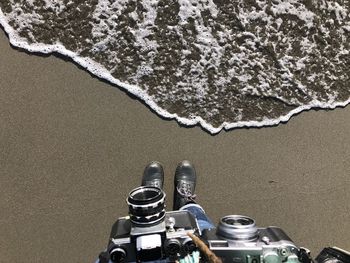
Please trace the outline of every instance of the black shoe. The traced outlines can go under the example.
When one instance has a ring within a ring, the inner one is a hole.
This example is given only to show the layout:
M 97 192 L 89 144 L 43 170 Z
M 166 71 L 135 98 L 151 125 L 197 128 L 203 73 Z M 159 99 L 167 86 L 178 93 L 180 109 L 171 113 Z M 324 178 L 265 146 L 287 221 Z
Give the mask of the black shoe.
M 195 203 L 195 197 L 194 193 L 196 184 L 196 174 L 194 166 L 190 162 L 185 160 L 178 165 L 176 169 L 174 182 L 175 186 L 174 191 L 174 197 L 173 210 L 178 210 L 183 206 L 189 203 Z
M 144 186 L 153 186 L 157 187 L 161 189 L 163 188 L 164 174 L 162 165 L 158 162 L 154 161 L 152 162 L 146 166 L 143 174 L 142 183 L 141 185 Z

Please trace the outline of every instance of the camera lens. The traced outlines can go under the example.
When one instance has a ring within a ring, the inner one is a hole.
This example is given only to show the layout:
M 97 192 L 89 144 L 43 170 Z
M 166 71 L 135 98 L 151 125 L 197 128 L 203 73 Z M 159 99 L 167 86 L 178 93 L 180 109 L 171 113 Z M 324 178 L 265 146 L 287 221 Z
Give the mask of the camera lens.
M 220 222 L 218 226 L 217 233 L 218 235 L 228 239 L 237 240 L 252 240 L 257 238 L 257 229 L 255 223 L 255 221 L 251 218 L 246 216 L 238 215 L 229 215 L 222 218 L 221 218 Z
M 225 217 L 227 218 L 223 218 L 223 222 L 229 225 L 240 226 L 248 226 L 253 224 L 254 222 L 251 218 L 245 217 Z
M 342 249 L 335 247 L 327 247 L 329 248 L 324 248 L 321 252 L 316 258 L 316 262 L 321 263 L 345 263 L 350 262 L 350 252 L 342 250 Z
M 129 208 L 129 213 L 131 222 L 139 226 L 143 226 L 147 227 L 158 223 L 164 220 L 165 214 L 165 193 L 160 189 L 156 187 L 146 186 L 141 186 L 131 191 L 128 196 L 127 201 Z

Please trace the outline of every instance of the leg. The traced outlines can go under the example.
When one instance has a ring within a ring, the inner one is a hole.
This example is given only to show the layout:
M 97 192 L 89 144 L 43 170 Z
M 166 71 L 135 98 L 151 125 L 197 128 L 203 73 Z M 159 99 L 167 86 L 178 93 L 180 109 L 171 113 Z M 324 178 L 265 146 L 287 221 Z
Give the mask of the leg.
M 206 214 L 203 208 L 199 205 L 194 203 L 190 203 L 181 207 L 180 210 L 186 210 L 190 212 L 194 215 L 197 220 L 198 224 L 199 227 L 201 232 L 206 229 L 212 229 L 216 227 L 214 225 L 208 216 Z
M 194 192 L 196 184 L 196 172 L 194 166 L 188 161 L 183 161 L 177 166 L 175 174 L 174 185 L 175 183 L 174 192 L 174 203 L 173 210 L 186 210 L 192 213 L 196 218 L 198 222 L 200 230 L 215 228 L 212 222 L 205 213 L 204 209 L 200 205 L 196 204 Z

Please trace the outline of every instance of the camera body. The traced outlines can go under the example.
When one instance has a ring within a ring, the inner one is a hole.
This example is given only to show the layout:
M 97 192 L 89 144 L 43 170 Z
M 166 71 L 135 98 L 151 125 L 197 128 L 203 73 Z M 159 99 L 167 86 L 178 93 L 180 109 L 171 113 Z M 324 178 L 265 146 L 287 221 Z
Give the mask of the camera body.
M 223 260 L 223 262 L 246 263 L 277 263 L 281 262 L 288 263 L 299 263 L 299 249 L 292 241 L 283 230 L 277 227 L 257 228 L 253 219 L 246 216 L 236 215 L 222 217 L 216 229 L 207 230 L 203 231 L 202 239 L 205 240 L 210 250 Z
M 127 202 L 129 206 L 129 216 L 120 218 L 116 222 L 113 226 L 110 236 L 108 247 L 108 252 L 112 262 L 142 262 L 158 260 L 166 260 L 174 261 L 191 253 L 197 248 L 192 240 L 186 233 L 199 234 L 199 229 L 196 218 L 188 211 L 177 211 L 165 212 L 164 205 L 165 195 L 163 191 L 155 187 L 140 187 L 133 190 L 129 195 Z
M 114 251 L 120 251 L 124 250 L 125 256 L 121 261 L 128 262 L 141 262 L 155 260 L 159 260 L 168 258 L 175 260 L 179 257 L 183 257 L 193 252 L 196 248 L 194 244 L 187 234 L 189 232 L 197 235 L 199 230 L 198 227 L 197 222 L 193 215 L 186 211 L 173 211 L 171 212 L 166 212 L 164 221 L 156 225 L 145 228 L 133 225 L 128 217 L 119 218 L 115 224 L 112 231 L 109 246 L 109 251 L 110 255 L 113 255 Z

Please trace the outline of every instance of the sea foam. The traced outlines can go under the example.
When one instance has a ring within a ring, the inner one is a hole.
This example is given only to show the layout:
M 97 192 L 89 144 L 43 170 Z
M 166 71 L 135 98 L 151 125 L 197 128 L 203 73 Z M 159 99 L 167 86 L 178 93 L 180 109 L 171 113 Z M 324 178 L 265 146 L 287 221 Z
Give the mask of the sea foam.
M 7 33 L 12 45 L 34 52 L 48 53 L 57 52 L 69 57 L 92 73 L 136 95 L 161 116 L 174 119 L 185 125 L 199 124 L 213 134 L 225 128 L 270 126 L 287 121 L 292 115 L 313 108 L 333 108 L 347 105 L 350 101 L 350 53 L 350 4 L 349 0 L 337 1 L 266 0 L 256 1 L 186 0 L 169 1 L 151 0 L 89 0 L 85 1 L 61 0 L 10 0 L 0 2 L 0 22 Z

